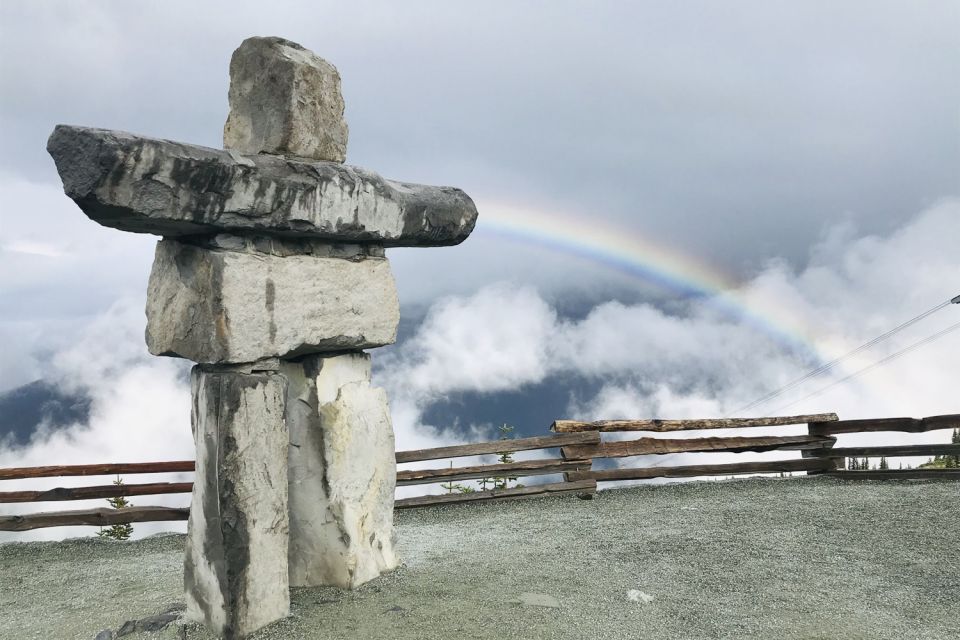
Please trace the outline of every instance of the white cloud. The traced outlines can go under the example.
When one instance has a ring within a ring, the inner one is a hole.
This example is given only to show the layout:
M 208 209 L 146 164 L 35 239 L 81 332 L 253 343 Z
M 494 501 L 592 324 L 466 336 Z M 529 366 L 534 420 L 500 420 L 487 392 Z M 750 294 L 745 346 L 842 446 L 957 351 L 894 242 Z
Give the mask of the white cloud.
M 745 284 L 736 295 L 746 308 L 767 310 L 763 323 L 779 323 L 803 336 L 811 352 L 781 343 L 779 332 L 762 332 L 753 321 L 721 315 L 710 301 L 694 301 L 678 316 L 647 305 L 601 304 L 580 321 L 562 321 L 534 289 L 502 285 L 488 286 L 472 296 L 447 299 L 434 306 L 423 327 L 384 362 L 382 376 L 394 399 L 403 397 L 407 403 L 407 420 L 444 394 L 467 390 L 485 392 L 522 388 L 560 374 L 585 376 L 604 382 L 598 395 L 557 409 L 558 417 L 592 419 L 713 417 L 727 414 L 960 292 L 960 270 L 955 243 L 960 234 L 960 201 L 950 199 L 928 209 L 891 235 L 854 238 L 849 228 L 830 231 L 812 251 L 810 265 L 798 273 L 776 262 Z M 924 416 L 959 411 L 960 369 L 956 367 L 960 330 L 885 367 L 789 407 L 788 413 L 834 411 L 847 419 L 901 415 Z M 754 415 L 782 413 L 781 407 L 958 320 L 960 306 L 952 306 L 769 404 L 750 411 Z M 943 440 L 943 434 L 843 435 L 842 442 L 934 442 Z M 756 430 L 757 435 L 785 430 Z
M 402 365 L 404 375 L 400 377 L 389 376 L 399 391 L 407 387 L 417 394 L 458 390 L 497 391 L 539 380 L 549 371 L 548 352 L 550 335 L 556 328 L 557 316 L 532 288 L 501 285 L 486 286 L 470 298 L 450 297 L 439 301 L 433 305 L 417 332 L 417 337 L 409 347 L 401 351 L 403 363 L 395 365 L 390 358 L 383 364 L 386 370 Z
M 55 245 L 50 243 L 25 241 L 15 241 L 0 246 L 0 251 L 6 251 L 31 255 L 42 256 L 50 258 L 57 258 L 64 255 L 63 250 Z
M 189 415 L 190 408 L 189 385 L 186 381 L 187 364 L 183 361 L 149 356 L 143 341 L 143 300 L 132 298 L 119 301 L 85 327 L 78 341 L 54 355 L 51 381 L 72 393 L 84 393 L 92 399 L 88 423 L 71 425 L 63 429 L 40 429 L 28 446 L 5 450 L 0 447 L 0 467 L 44 466 L 48 465 L 189 460 L 194 457 Z M 4 482 L 4 490 L 35 490 L 109 483 L 110 478 L 65 477 Z M 3 513 L 19 513 L 100 507 L 107 506 L 104 500 L 3 505 Z M 78 535 L 91 535 L 91 527 L 39 529 L 26 534 L 0 534 L 0 539 L 56 539 Z M 191 474 L 126 475 L 125 483 L 189 481 Z M 188 495 L 133 497 L 132 504 L 183 505 L 190 503 Z M 136 525 L 136 534 L 140 536 L 163 530 L 184 530 L 184 524 L 153 523 Z

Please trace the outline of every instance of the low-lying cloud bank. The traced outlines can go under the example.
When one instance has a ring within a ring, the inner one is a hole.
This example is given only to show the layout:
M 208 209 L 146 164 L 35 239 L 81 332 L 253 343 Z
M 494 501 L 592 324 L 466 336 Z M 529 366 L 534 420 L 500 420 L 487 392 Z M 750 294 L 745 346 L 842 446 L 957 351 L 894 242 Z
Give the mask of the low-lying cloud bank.
M 853 229 L 836 227 L 812 251 L 809 266 L 795 274 L 783 263 L 772 263 L 738 294 L 746 308 L 776 308 L 808 337 L 809 349 L 786 348 L 777 333 L 758 330 L 754 323 L 720 313 L 707 300 L 692 300 L 680 314 L 670 314 L 648 305 L 625 305 L 614 301 L 596 306 L 583 320 L 564 320 L 532 287 L 492 284 L 469 297 L 449 297 L 434 304 L 415 336 L 381 361 L 381 380 L 394 394 L 395 401 L 412 401 L 421 406 L 446 393 L 465 390 L 497 392 L 543 381 L 551 375 L 571 372 L 608 381 L 602 393 L 590 403 L 565 408 L 572 416 L 615 418 L 629 414 L 686 416 L 695 413 L 725 414 L 862 343 L 960 291 L 960 263 L 956 251 L 956 238 L 960 236 L 960 202 L 951 199 L 929 209 L 888 237 L 852 237 Z M 855 413 L 925 412 L 955 408 L 956 366 L 945 354 L 960 345 L 960 336 L 950 335 L 937 345 L 822 397 L 794 406 L 797 411 L 833 408 Z M 949 307 L 834 373 L 847 373 L 959 319 L 960 307 Z M 831 380 L 826 376 L 797 391 L 800 395 Z M 616 392 L 630 390 L 628 403 Z
M 960 266 L 955 245 L 960 233 L 960 201 L 948 199 L 922 212 L 905 226 L 887 236 L 856 237 L 853 229 L 841 226 L 831 230 L 811 252 L 810 264 L 799 273 L 773 262 L 738 293 L 746 308 L 775 309 L 809 346 L 785 345 L 777 333 L 758 330 L 755 323 L 721 312 L 706 300 L 691 300 L 681 310 L 668 313 L 649 305 L 606 302 L 579 319 L 563 318 L 534 287 L 496 283 L 467 296 L 448 297 L 434 302 L 415 335 L 377 358 L 376 380 L 389 391 L 399 450 L 421 448 L 495 436 L 492 424 L 477 424 L 466 415 L 458 427 L 424 424 L 424 411 L 448 394 L 465 391 L 495 394 L 541 383 L 557 376 L 580 376 L 602 382 L 597 394 L 556 407 L 557 418 L 700 417 L 725 415 L 959 292 Z M 55 354 L 51 376 L 68 390 L 85 392 L 92 399 L 90 421 L 61 430 L 41 429 L 28 447 L 0 450 L 0 466 L 190 459 L 194 455 L 189 426 L 188 364 L 180 360 L 150 357 L 143 344 L 143 299 L 123 299 L 86 327 L 80 340 Z M 787 413 L 835 411 L 844 418 L 960 412 L 960 369 L 956 367 L 960 331 L 821 396 L 792 405 Z M 953 305 L 837 369 L 752 412 L 767 415 L 838 378 L 960 320 L 960 305 Z M 5 482 L 5 490 L 90 485 L 90 478 L 55 478 L 44 480 Z M 51 539 L 91 533 L 89 528 L 39 530 L 29 537 Z M 134 499 L 133 503 L 186 505 L 188 495 Z M 943 433 L 884 437 L 884 441 L 942 441 Z M 137 536 L 173 528 L 174 524 L 137 525 Z M 37 504 L 4 506 L 5 513 L 35 511 Z M 69 505 L 69 509 L 104 505 L 101 500 Z M 876 436 L 845 436 L 847 443 Z M 400 495 L 423 491 L 424 487 L 406 488 Z M 48 503 L 51 510 L 66 508 L 65 503 Z M 645 462 L 677 462 L 667 456 Z
M 857 237 L 851 226 L 835 226 L 811 251 L 809 264 L 797 273 L 783 263 L 773 262 L 737 292 L 746 309 L 769 309 L 769 320 L 803 336 L 804 345 L 784 344 L 778 331 L 759 331 L 757 323 L 722 313 L 708 300 L 691 300 L 680 313 L 668 313 L 649 305 L 625 305 L 614 301 L 596 306 L 581 320 L 565 320 L 531 287 L 493 284 L 468 297 L 450 297 L 434 304 L 416 334 L 379 362 L 380 382 L 388 387 L 401 429 L 417 431 L 424 410 L 446 394 L 464 391 L 498 392 L 523 388 L 562 375 L 579 375 L 603 382 L 599 392 L 589 398 L 572 398 L 567 407 L 556 407 L 557 418 L 604 419 L 651 417 L 683 418 L 726 415 L 960 292 L 960 265 L 955 244 L 960 234 L 960 201 L 945 199 L 888 236 Z M 959 331 L 950 334 L 930 345 L 816 397 L 794 402 L 832 382 L 960 320 L 960 305 L 952 305 L 874 348 L 749 413 L 754 415 L 832 411 L 847 419 L 902 415 L 922 416 L 960 411 Z M 883 436 L 884 441 L 940 441 L 943 433 Z M 878 435 L 844 435 L 844 442 L 877 441 Z M 657 462 L 677 462 L 664 456 Z M 493 425 L 470 425 L 481 430 Z M 444 425 L 425 425 L 436 431 Z

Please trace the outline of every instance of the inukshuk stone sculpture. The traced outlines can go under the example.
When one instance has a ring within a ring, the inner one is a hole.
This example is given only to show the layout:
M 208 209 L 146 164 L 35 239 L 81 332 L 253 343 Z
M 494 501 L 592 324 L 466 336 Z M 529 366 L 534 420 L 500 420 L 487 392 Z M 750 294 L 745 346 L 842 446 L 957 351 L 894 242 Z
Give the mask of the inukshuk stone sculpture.
M 459 189 L 392 182 L 366 170 L 344 165 L 347 137 L 339 75 L 333 66 L 296 44 L 277 38 L 250 38 L 235 51 L 230 66 L 229 116 L 224 129 L 224 151 L 98 129 L 58 125 L 47 143 L 67 193 L 92 220 L 120 230 L 161 235 L 148 287 L 146 340 L 151 353 L 192 359 L 192 424 L 196 445 L 196 470 L 185 562 L 185 587 L 189 614 L 226 637 L 240 637 L 289 614 L 288 586 L 334 584 L 353 588 L 397 566 L 391 538 L 395 471 L 394 440 L 385 392 L 370 385 L 370 357 L 361 350 L 394 343 L 399 315 L 396 287 L 384 251 L 385 247 L 454 245 L 468 237 L 478 214 L 470 198 Z

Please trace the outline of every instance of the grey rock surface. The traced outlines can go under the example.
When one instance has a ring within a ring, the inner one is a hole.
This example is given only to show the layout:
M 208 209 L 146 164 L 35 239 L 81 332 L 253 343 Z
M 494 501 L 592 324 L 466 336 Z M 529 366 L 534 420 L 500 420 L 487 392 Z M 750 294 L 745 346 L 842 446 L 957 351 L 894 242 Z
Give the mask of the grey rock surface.
M 293 255 L 309 255 L 317 257 L 334 257 L 352 260 L 361 260 L 367 257 L 385 257 L 385 251 L 381 245 L 371 244 L 354 244 L 334 243 L 313 238 L 287 238 L 271 236 L 244 236 L 221 233 L 215 235 L 183 236 L 176 238 L 181 242 L 211 249 L 220 249 L 287 257 Z
M 390 265 L 385 258 L 366 258 L 359 261 L 298 255 L 281 257 L 237 251 L 204 249 L 166 238 L 158 243 L 148 287 L 146 341 L 151 354 L 183 357 L 201 363 L 245 363 L 273 357 L 292 357 L 311 353 L 332 352 L 381 346 L 394 343 L 399 319 L 399 304 Z
M 229 113 L 224 129 L 224 147 L 246 154 L 264 153 L 297 156 L 343 163 L 346 155 L 348 127 L 344 117 L 344 104 L 339 73 L 334 66 L 298 44 L 276 37 L 253 37 L 245 40 L 233 53 L 230 65 Z
M 197 452 L 195 477 L 184 562 L 184 582 L 188 619 L 202 622 L 216 634 L 229 638 L 241 637 L 289 614 L 288 565 L 287 464 L 288 435 L 284 419 L 286 383 L 282 375 L 265 373 L 247 374 L 193 368 L 191 376 L 193 401 L 192 424 Z
M 46 146 L 55 162 L 66 192 L 90 218 L 102 225 L 128 231 L 173 236 L 221 233 L 275 235 L 319 239 L 343 243 L 373 243 L 385 246 L 439 246 L 459 244 L 469 235 L 476 223 L 477 211 L 473 201 L 461 189 L 403 183 L 384 179 L 372 171 L 329 162 L 307 161 L 269 155 L 243 156 L 238 153 L 137 136 L 117 131 L 57 125 Z
M 393 546 L 393 507 L 396 472 L 394 436 L 385 391 L 370 385 L 370 356 L 363 353 L 352 353 L 332 357 L 310 356 L 299 362 L 284 363 L 282 371 L 288 379 L 287 422 L 290 434 L 289 467 L 290 540 L 289 563 L 291 586 L 331 585 L 354 588 L 396 567 L 398 559 Z
M 181 617 L 176 613 L 163 613 L 141 619 L 136 622 L 136 630 L 139 632 L 157 632 L 162 630 L 177 621 Z

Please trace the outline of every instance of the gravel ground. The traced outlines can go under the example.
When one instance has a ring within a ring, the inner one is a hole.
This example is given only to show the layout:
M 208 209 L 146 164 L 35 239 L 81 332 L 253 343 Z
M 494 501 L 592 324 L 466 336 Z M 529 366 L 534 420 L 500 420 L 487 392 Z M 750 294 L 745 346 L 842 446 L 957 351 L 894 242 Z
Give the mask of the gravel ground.
M 824 478 L 769 478 L 637 487 L 604 491 L 591 501 L 559 497 L 514 502 L 425 508 L 397 513 L 397 533 L 405 564 L 401 569 L 352 592 L 329 588 L 294 589 L 291 617 L 255 634 L 258 639 L 446 639 L 474 638 L 669 639 L 960 639 L 960 482 L 841 481 Z M 0 638 L 93 639 L 98 630 L 157 613 L 180 598 L 182 535 L 167 535 L 124 544 L 94 539 L 0 545 Z M 127 638 L 211 638 L 201 628 L 189 625 L 155 634 L 133 634 Z M 521 600 L 559 605 L 552 607 L 522 605 Z

